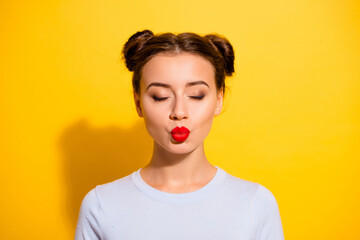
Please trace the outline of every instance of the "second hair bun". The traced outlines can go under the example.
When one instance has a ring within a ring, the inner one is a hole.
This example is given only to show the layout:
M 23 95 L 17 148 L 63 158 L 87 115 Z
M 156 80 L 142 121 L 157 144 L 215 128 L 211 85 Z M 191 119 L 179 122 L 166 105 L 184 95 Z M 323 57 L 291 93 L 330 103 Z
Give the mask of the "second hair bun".
M 153 32 L 149 30 L 142 30 L 144 31 L 139 31 L 132 35 L 125 44 L 122 51 L 123 56 L 125 60 L 126 67 L 127 67 L 129 71 L 133 71 L 136 65 L 134 60 L 134 56 L 143 48 L 146 42 L 154 36 Z

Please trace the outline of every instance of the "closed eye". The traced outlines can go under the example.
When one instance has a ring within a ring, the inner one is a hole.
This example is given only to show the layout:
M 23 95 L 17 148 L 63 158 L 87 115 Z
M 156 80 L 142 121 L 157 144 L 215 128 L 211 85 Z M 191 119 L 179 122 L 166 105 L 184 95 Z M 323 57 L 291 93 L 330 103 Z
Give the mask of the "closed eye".
M 163 101 L 167 99 L 169 97 L 165 97 L 159 98 L 155 96 L 151 97 L 153 98 L 155 102 Z
M 203 99 L 204 95 L 200 95 L 202 96 L 191 96 L 189 97 L 195 100 L 199 100 Z

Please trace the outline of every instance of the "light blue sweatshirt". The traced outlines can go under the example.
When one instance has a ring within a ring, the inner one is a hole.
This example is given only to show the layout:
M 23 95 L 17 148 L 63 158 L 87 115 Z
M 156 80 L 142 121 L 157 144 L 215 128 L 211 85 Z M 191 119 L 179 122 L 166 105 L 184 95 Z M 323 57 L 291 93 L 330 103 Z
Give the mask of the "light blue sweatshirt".
M 230 174 L 216 165 L 217 171 L 214 177 L 207 185 L 193 192 L 181 193 L 169 193 L 158 190 L 147 184 L 141 177 L 140 172 L 141 168 L 129 175 L 109 183 L 97 186 L 87 193 L 82 202 L 75 233 L 75 240 L 164 240 L 267 240 L 280 240 L 284 239 L 281 221 L 277 203 L 272 193 L 262 185 L 241 179 Z

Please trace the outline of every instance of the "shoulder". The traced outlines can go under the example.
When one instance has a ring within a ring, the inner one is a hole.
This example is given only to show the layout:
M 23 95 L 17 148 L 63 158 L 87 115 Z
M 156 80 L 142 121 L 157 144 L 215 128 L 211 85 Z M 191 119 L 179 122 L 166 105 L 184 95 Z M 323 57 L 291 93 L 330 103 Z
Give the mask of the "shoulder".
M 122 178 L 104 184 L 98 185 L 93 188 L 87 192 L 82 201 L 81 205 L 80 212 L 87 215 L 100 216 L 104 210 L 110 207 L 111 209 L 111 204 L 116 203 L 116 200 L 121 198 L 121 196 L 126 196 L 126 192 L 130 191 L 132 184 L 130 177 L 132 177 L 129 175 Z
M 92 239 L 101 239 L 101 232 L 100 221 L 102 213 L 102 209 L 101 205 L 98 200 L 96 188 L 94 188 L 88 192 L 83 199 L 81 205 L 75 232 L 75 240 L 85 239 L 85 235 Z
M 97 185 L 89 191 L 87 193 L 83 199 L 82 204 L 84 208 L 95 208 L 102 209 L 105 204 L 113 201 L 113 200 L 122 196 L 126 196 L 126 192 L 133 191 L 133 187 L 131 179 L 131 174 L 121 178 L 107 183 Z
M 256 197 L 263 186 L 258 183 L 243 179 L 227 173 L 226 180 L 225 188 L 229 189 L 232 192 L 236 194 L 240 194 L 244 196 L 244 195 L 250 197 Z
M 257 208 L 257 216 L 258 220 L 256 238 L 254 239 L 266 239 L 283 240 L 284 238 L 281 219 L 279 210 L 277 202 L 272 192 L 263 186 L 259 185 L 256 204 Z
M 114 193 L 114 191 L 125 191 L 130 187 L 132 186 L 131 175 L 131 174 L 128 175 L 113 181 L 106 183 L 97 185 L 95 188 L 99 195 L 104 195 L 111 193 Z
M 128 196 L 130 193 L 134 191 L 134 187 L 133 183 L 131 179 L 131 174 L 126 176 L 108 183 L 98 185 L 93 189 L 96 193 L 99 202 L 104 204 L 108 204 L 114 202 L 118 199 L 118 200 L 125 197 L 123 196 Z
M 86 212 L 94 212 L 92 213 L 98 212 L 101 208 L 101 206 L 99 202 L 96 190 L 96 188 L 93 188 L 86 194 L 82 201 L 81 206 L 81 211 Z
M 247 209 L 253 209 L 254 216 L 256 220 L 256 225 L 257 227 L 255 240 L 260 240 L 266 239 L 277 240 L 282 240 L 284 239 L 280 214 L 277 202 L 273 193 L 267 188 L 261 184 L 239 178 L 228 174 L 227 177 L 227 184 L 226 186 L 229 190 L 229 194 L 231 188 L 231 193 L 235 193 L 234 200 L 235 198 L 237 202 L 241 202 L 242 204 L 247 203 Z
M 228 173 L 227 174 L 227 183 L 233 185 L 244 188 L 251 190 L 249 189 L 255 190 L 257 189 L 259 184 L 254 182 L 237 177 Z
M 258 183 L 247 180 L 234 176 L 230 174 L 227 174 L 225 183 L 224 187 L 224 191 L 227 191 L 241 198 L 246 198 L 252 202 L 255 203 L 260 207 L 260 205 L 276 205 L 276 200 L 273 194 L 269 189 L 262 185 Z
M 258 183 L 257 197 L 259 202 L 261 203 L 276 204 L 276 199 L 272 192 L 267 188 L 259 184 Z

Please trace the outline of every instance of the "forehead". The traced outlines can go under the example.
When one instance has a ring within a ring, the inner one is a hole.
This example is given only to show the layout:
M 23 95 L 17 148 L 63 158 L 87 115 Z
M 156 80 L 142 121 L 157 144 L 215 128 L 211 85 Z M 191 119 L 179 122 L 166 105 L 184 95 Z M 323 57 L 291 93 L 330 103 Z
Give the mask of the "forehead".
M 179 54 L 159 54 L 150 59 L 147 63 L 143 66 L 141 76 L 141 85 L 146 86 L 152 82 L 160 82 L 168 84 L 174 86 L 181 86 L 185 85 L 188 81 L 197 81 L 201 80 L 207 82 L 210 86 L 215 87 L 215 72 L 213 67 L 210 61 L 205 58 L 201 56 L 189 53 L 181 53 Z

